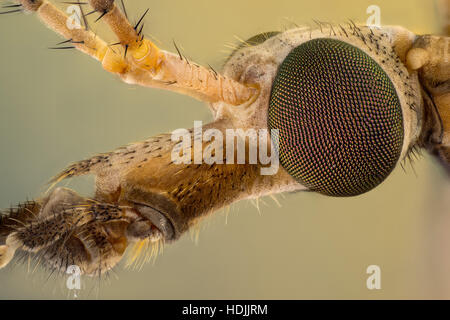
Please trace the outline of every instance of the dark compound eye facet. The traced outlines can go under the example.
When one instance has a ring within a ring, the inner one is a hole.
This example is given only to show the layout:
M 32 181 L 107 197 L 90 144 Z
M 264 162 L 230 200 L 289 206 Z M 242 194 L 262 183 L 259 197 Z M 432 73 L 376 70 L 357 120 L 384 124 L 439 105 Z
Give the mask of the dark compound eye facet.
M 313 191 L 332 196 L 355 196 L 366 192 L 377 186 L 388 176 L 395 166 L 401 154 L 404 132 L 401 106 L 394 86 L 388 76 L 376 62 L 362 50 L 342 41 L 327 38 L 310 40 L 293 49 L 280 66 L 279 70 L 273 85 L 269 109 L 268 124 L 270 129 L 278 129 L 278 147 L 281 164 L 293 177 Z

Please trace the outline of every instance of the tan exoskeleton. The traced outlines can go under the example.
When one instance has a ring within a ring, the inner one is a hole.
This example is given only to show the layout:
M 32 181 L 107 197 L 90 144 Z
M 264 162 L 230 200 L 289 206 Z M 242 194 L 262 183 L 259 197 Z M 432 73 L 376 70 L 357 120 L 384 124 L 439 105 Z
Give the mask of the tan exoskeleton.
M 142 35 L 142 19 L 133 27 L 113 0 L 89 0 L 89 3 L 117 36 L 121 48 L 108 45 L 86 27 L 69 29 L 66 15 L 46 0 L 16 0 L 20 9 L 36 12 L 44 23 L 67 39 L 67 43 L 101 62 L 104 69 L 119 76 L 126 83 L 176 91 L 207 102 L 215 121 L 203 127 L 200 136 L 208 129 L 215 129 L 226 135 L 226 129 L 267 129 L 269 101 L 273 83 L 280 65 L 292 49 L 312 39 L 327 38 L 337 39 L 359 48 L 379 64 L 394 84 L 402 108 L 404 137 L 399 163 L 418 148 L 424 148 L 437 156 L 450 172 L 450 80 L 449 38 L 445 36 L 419 36 L 401 27 L 371 28 L 350 23 L 335 25 L 318 22 L 315 29 L 301 27 L 281 32 L 266 33 L 249 40 L 233 53 L 225 64 L 221 73 L 198 65 L 186 59 L 179 51 L 172 53 L 160 49 Z M 239 200 L 255 198 L 276 193 L 307 190 L 282 167 L 274 175 L 263 175 L 260 170 L 268 165 L 260 162 L 255 164 L 177 163 L 173 162 L 173 152 L 179 145 L 170 134 L 163 134 L 139 143 L 135 143 L 73 164 L 51 180 L 55 184 L 64 179 L 87 174 L 96 175 L 96 194 L 91 198 L 85 198 L 66 188 L 55 188 L 49 195 L 20 205 L 3 216 L 0 225 L 0 267 L 6 266 L 13 257 L 16 250 L 37 254 L 54 268 L 63 271 L 70 265 L 78 265 L 85 274 L 100 274 L 109 270 L 119 261 L 130 242 L 140 246 L 176 240 L 203 217 Z M 206 150 L 213 142 L 202 139 L 202 147 Z M 192 140 L 198 141 L 197 131 L 189 130 Z M 253 142 L 245 140 L 247 153 Z M 196 157 L 193 152 L 187 155 L 189 159 Z M 258 144 L 257 148 L 268 147 Z

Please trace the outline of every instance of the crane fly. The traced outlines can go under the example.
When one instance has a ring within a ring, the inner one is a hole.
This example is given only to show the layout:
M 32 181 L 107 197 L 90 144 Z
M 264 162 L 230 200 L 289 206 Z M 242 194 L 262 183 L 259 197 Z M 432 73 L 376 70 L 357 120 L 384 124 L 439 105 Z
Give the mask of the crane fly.
M 420 150 L 430 152 L 450 173 L 450 73 L 448 28 L 440 35 L 418 35 L 400 26 L 371 27 L 357 24 L 352 21 L 336 24 L 315 21 L 315 27 L 297 27 L 283 31 L 265 32 L 242 42 L 228 58 L 220 72 L 187 59 L 175 42 L 173 52 L 163 50 L 143 35 L 145 12 L 135 24 L 129 23 L 124 5 L 113 0 L 95 0 L 66 2 L 82 8 L 82 27 L 72 27 L 66 14 L 46 0 L 17 0 L 2 13 L 25 11 L 37 14 L 42 22 L 66 39 L 56 49 L 76 49 L 98 60 L 103 68 L 129 84 L 173 91 L 205 102 L 215 119 L 211 123 L 174 133 L 163 134 L 73 163 L 50 180 L 52 189 L 46 194 L 5 211 L 0 220 L 0 267 L 6 266 L 18 252 L 35 255 L 54 270 L 64 271 L 71 265 L 79 266 L 84 275 L 102 274 L 113 268 L 122 258 L 127 247 L 133 244 L 136 258 L 144 247 L 154 248 L 177 240 L 203 218 L 237 201 L 286 192 L 309 191 L 335 197 L 357 196 L 376 188 L 388 177 L 394 168 Z M 63 180 L 82 175 L 94 175 L 96 191 L 91 197 L 84 197 L 69 189 L 55 186 Z M 96 21 L 106 24 L 118 38 L 116 43 L 108 44 L 90 29 L 85 16 L 96 14 Z M 450 8 L 449 1 L 442 1 L 444 8 Z

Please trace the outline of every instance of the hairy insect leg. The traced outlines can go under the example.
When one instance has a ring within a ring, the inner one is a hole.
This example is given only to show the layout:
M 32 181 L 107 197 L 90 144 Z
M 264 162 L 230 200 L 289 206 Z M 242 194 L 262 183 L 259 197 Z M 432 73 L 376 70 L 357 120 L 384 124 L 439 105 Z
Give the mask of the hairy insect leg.
M 15 250 L 20 249 L 29 252 L 37 252 L 51 245 L 63 236 L 68 226 L 75 223 L 76 215 L 68 213 L 67 208 L 70 205 L 73 209 L 77 204 L 81 204 L 82 198 L 67 189 L 58 188 L 49 196 L 42 200 L 32 201 L 13 209 L 8 213 L 2 217 L 1 230 L 3 231 L 4 245 L 0 247 L 0 252 L 3 253 L 0 259 L 0 266 L 3 267 L 13 258 Z
M 174 44 L 178 54 L 174 54 L 161 50 L 153 43 L 149 40 L 144 38 L 142 31 L 143 27 L 142 20 L 147 13 L 148 8 L 135 26 L 131 25 L 123 13 L 115 6 L 114 1 L 89 0 L 90 3 L 97 12 L 104 12 L 103 19 L 115 34 L 135 65 L 142 69 L 150 71 L 154 80 L 158 80 L 163 82 L 165 86 L 169 85 L 173 87 L 178 88 L 189 94 L 202 100 L 212 102 L 223 101 L 235 105 L 241 104 L 249 100 L 256 95 L 257 91 L 254 87 L 245 85 L 223 76 L 212 70 L 188 61 L 181 53 L 175 43 Z M 153 86 L 147 79 L 139 79 L 141 84 L 145 86 Z M 132 82 L 136 79 L 128 79 Z
M 44 23 L 53 30 L 65 37 L 70 45 L 100 61 L 104 69 L 119 76 L 125 82 L 153 88 L 165 89 L 189 95 L 203 101 L 212 102 L 223 102 L 234 105 L 240 105 L 257 97 L 258 89 L 252 84 L 244 84 L 220 74 L 213 70 L 188 61 L 177 49 L 178 55 L 160 49 L 154 44 L 143 36 L 143 15 L 135 26 L 131 25 L 123 13 L 118 9 L 113 0 L 89 0 L 89 4 L 100 14 L 99 20 L 105 21 L 118 38 L 123 48 L 122 52 L 108 45 L 91 31 L 80 28 L 69 28 L 67 22 L 69 17 L 53 5 L 45 0 L 15 0 L 27 11 L 36 12 Z
M 63 188 L 57 188 L 46 198 L 20 206 L 16 209 L 11 210 L 10 214 L 3 216 L 0 227 L 3 237 L 3 243 L 0 247 L 0 267 L 6 266 L 14 256 L 15 251 L 19 250 L 39 255 L 53 268 L 64 271 L 68 265 L 77 264 L 84 273 L 90 274 L 107 271 L 115 265 L 121 258 L 127 246 L 127 230 L 130 224 L 135 228 L 131 220 L 136 216 L 127 208 L 119 207 L 115 205 L 102 203 L 82 197 L 71 190 Z

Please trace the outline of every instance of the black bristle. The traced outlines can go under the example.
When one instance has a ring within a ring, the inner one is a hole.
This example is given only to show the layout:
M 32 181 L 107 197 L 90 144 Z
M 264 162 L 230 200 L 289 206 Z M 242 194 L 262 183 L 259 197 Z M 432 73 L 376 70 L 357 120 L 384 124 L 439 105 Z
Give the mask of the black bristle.
M 82 3 L 78 1 L 78 3 L 80 10 L 83 20 L 85 27 L 86 32 L 88 29 L 89 31 L 89 25 L 88 23 L 82 7 Z
M 13 13 L 20 12 L 23 10 L 21 9 L 16 9 L 18 10 L 13 10 L 4 12 L 0 12 L 0 14 L 8 14 Z
M 180 60 L 183 60 L 183 57 L 174 39 L 173 42 L 175 48 L 179 55 Z
M 136 31 L 138 27 L 148 12 L 149 10 L 149 8 L 148 8 L 141 17 L 134 27 L 134 28 Z
M 71 39 L 67 39 L 69 40 L 65 40 L 58 43 L 55 45 L 59 45 L 71 42 L 73 40 Z
M 109 12 L 105 11 L 94 21 L 97 22 L 102 18 Z
M 138 35 L 139 37 L 142 33 L 145 23 L 143 23 L 138 33 Z
M 75 49 L 75 47 L 73 46 L 69 46 L 65 47 L 50 47 L 49 49 L 61 50 L 70 49 Z
M 214 75 L 216 80 L 217 80 L 218 73 L 216 71 L 210 64 L 208 64 L 209 68 L 210 68 Z
M 6 5 L 1 8 L 13 8 L 22 7 L 22 5 L 20 4 L 16 4 L 12 5 Z
M 57 46 L 60 45 L 69 43 L 76 44 L 84 44 L 84 41 L 74 41 L 73 39 L 69 39 L 60 42 L 56 44 Z M 67 46 L 65 47 L 52 47 L 48 49 L 72 49 L 76 47 L 72 46 Z
M 85 17 L 90 15 L 98 11 L 96 10 L 94 10 L 90 12 L 85 15 Z
M 125 5 L 124 6 L 124 2 L 125 1 L 121 0 L 121 2 L 124 14 L 127 19 L 128 19 L 128 17 Z

